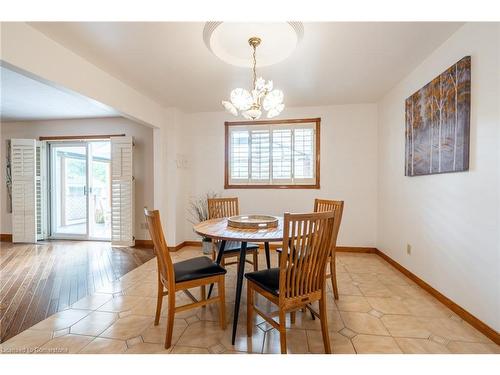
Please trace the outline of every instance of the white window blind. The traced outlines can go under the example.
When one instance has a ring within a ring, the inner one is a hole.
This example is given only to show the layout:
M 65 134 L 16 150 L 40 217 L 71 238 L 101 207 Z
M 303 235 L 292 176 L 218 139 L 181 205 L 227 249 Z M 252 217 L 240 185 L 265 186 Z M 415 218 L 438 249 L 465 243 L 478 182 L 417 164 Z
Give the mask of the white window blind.
M 11 139 L 11 162 L 12 184 L 12 242 L 18 242 L 35 243 L 37 238 L 36 181 L 36 141 L 33 139 Z
M 133 166 L 133 141 L 132 137 L 124 137 L 111 137 L 111 233 L 112 245 L 117 246 L 133 246 L 135 243 L 134 230 L 134 189 Z
M 228 163 L 229 174 L 228 179 L 229 185 L 316 185 L 316 123 L 291 123 L 291 124 L 239 125 L 230 126 L 228 133 L 229 138 Z

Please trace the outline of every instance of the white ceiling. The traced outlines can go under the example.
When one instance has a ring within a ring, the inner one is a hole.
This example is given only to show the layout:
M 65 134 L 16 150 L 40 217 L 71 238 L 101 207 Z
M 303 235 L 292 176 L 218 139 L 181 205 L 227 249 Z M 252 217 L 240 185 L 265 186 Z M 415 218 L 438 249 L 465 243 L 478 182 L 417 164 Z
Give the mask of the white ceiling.
M 220 101 L 227 98 L 234 87 L 249 87 L 251 83 L 251 73 L 249 69 L 234 66 L 224 63 L 209 51 L 203 41 L 203 23 L 177 22 L 108 22 L 100 23 L 94 22 L 60 23 L 29 23 L 50 37 L 165 106 L 174 106 L 188 112 L 222 110 Z M 402 23 L 304 23 L 304 37 L 290 57 L 278 64 L 258 69 L 258 74 L 274 81 L 275 87 L 284 90 L 286 106 L 303 106 L 368 102 L 374 102 L 397 83 L 455 31 L 462 23 L 441 22 L 437 23 L 424 22 Z
M 0 117 L 2 121 L 15 121 L 38 120 L 83 118 L 106 117 L 120 116 L 120 114 L 112 109 L 96 101 L 91 99 L 64 89 L 57 88 L 24 75 L 0 65 L 0 78 L 1 83 L 0 98 Z

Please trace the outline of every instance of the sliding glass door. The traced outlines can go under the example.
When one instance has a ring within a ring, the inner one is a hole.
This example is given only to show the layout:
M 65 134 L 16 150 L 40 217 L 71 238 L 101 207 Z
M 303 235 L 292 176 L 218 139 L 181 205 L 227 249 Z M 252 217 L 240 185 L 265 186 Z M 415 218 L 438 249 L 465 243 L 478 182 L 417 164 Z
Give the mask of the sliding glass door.
M 50 150 L 50 164 L 51 174 L 50 178 L 51 200 L 50 220 L 51 224 L 51 237 L 65 239 L 90 239 L 109 240 L 111 236 L 110 209 L 110 141 L 83 141 L 81 142 L 54 142 L 49 144 Z
M 111 197 L 110 199 L 111 187 L 110 183 L 111 175 L 111 146 L 109 141 L 97 141 L 95 142 L 88 142 L 90 167 L 89 170 L 89 183 L 90 187 L 88 196 L 89 200 L 89 237 L 95 239 L 100 239 L 111 240 Z
M 88 209 L 87 204 L 88 182 L 88 160 L 87 145 L 81 143 L 73 144 L 63 142 L 59 143 L 51 144 L 51 194 L 51 229 L 53 237 L 64 238 L 79 238 L 86 239 L 88 235 Z

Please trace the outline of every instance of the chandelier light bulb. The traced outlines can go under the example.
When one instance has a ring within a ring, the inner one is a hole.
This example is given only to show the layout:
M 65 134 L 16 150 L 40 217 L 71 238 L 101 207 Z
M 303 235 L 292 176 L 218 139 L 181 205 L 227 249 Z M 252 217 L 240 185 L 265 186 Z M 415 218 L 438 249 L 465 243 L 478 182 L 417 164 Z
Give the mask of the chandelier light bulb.
M 245 119 L 256 120 L 260 118 L 262 114 L 262 107 L 267 113 L 267 117 L 270 118 L 278 116 L 283 111 L 284 107 L 283 101 L 284 95 L 281 90 L 273 89 L 273 80 L 266 81 L 263 77 L 257 78 L 256 71 L 256 48 L 261 44 L 261 39 L 257 37 L 253 37 L 248 40 L 249 45 L 253 48 L 253 88 L 251 92 L 242 88 L 237 88 L 231 91 L 230 96 L 230 101 L 221 101 L 226 111 L 236 116 L 240 113 Z

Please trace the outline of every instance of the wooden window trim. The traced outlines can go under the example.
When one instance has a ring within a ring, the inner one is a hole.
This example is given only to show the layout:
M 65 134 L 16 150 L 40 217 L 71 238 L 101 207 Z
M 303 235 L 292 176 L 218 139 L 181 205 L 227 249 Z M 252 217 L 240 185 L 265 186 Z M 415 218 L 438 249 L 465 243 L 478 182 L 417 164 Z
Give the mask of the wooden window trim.
M 243 121 L 225 122 L 225 139 L 224 162 L 224 189 L 320 189 L 320 128 L 321 118 L 306 118 L 304 119 L 265 120 L 259 121 Z M 229 183 L 229 129 L 231 126 L 254 125 L 266 125 L 289 124 L 299 124 L 302 123 L 314 123 L 316 132 L 315 137 L 315 156 L 316 164 L 315 168 L 316 184 L 254 184 L 250 184 L 242 185 Z
M 99 139 L 108 139 L 112 137 L 125 136 L 125 134 L 106 134 L 104 135 L 82 135 L 60 136 L 40 136 L 39 139 L 41 141 L 54 141 L 75 140 Z

